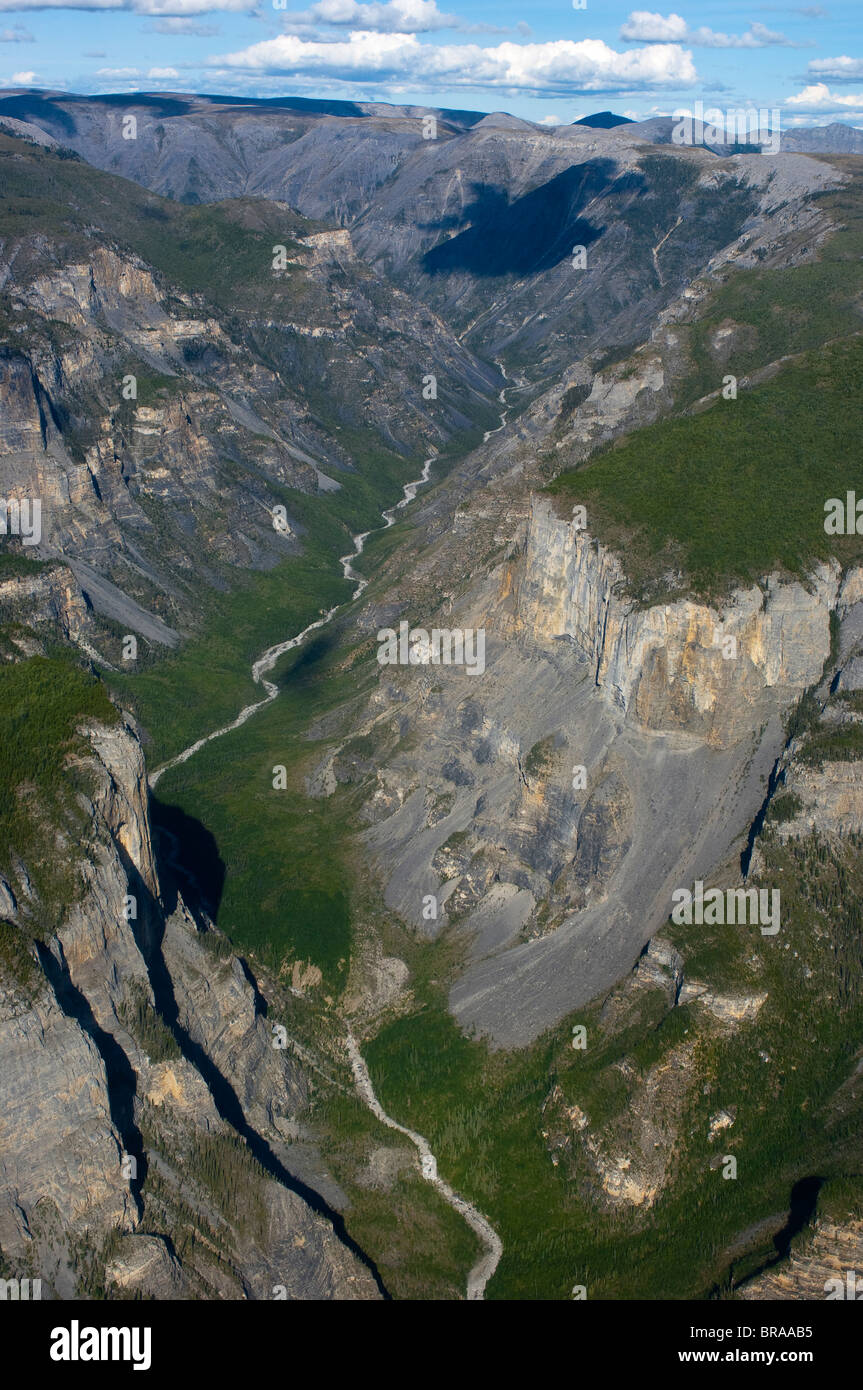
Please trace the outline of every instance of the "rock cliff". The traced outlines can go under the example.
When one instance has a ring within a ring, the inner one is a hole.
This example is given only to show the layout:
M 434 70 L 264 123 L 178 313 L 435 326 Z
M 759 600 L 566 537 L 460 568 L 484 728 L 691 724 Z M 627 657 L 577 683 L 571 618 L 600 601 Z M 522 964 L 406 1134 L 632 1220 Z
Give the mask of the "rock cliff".
M 502 1044 L 522 1044 L 625 974 L 648 937 L 670 916 L 672 894 L 746 846 L 746 834 L 766 798 L 771 772 L 785 742 L 782 718 L 806 689 L 819 681 L 831 648 L 831 618 L 843 586 L 838 563 L 820 564 L 805 583 L 768 576 L 760 588 L 737 589 L 715 605 L 687 599 L 642 608 L 627 596 L 621 562 L 542 497 L 535 495 L 502 563 L 447 604 L 445 626 L 486 629 L 486 671 L 480 679 L 455 669 L 388 667 L 370 706 L 366 730 L 375 743 L 377 772 L 367 809 L 367 842 L 385 880 L 387 902 L 425 934 L 436 935 L 445 923 L 459 923 L 470 943 L 471 963 L 451 992 L 451 1006 L 464 1026 L 476 1025 Z
M 738 1297 L 750 1301 L 844 1300 L 858 1301 L 862 1290 L 860 1272 L 863 1265 L 863 1221 L 851 1220 L 841 1224 L 820 1218 L 795 1251 L 785 1260 L 745 1284 L 738 1292 Z
M 754 725 L 753 714 L 769 690 L 784 704 L 819 678 L 830 651 L 830 614 L 837 604 L 841 575 L 837 562 L 816 567 L 809 586 L 768 576 L 762 589 L 738 589 L 719 607 L 683 600 L 641 608 L 626 597 L 625 573 L 619 559 L 573 522 L 557 516 L 550 500 L 534 499 L 517 593 L 516 631 L 530 634 L 534 641 L 569 639 L 590 663 L 596 686 L 646 729 L 691 732 L 714 746 L 726 746 Z
M 305 1181 L 315 1162 L 306 1152 L 303 1178 L 294 1177 L 290 1147 L 308 1100 L 308 1082 L 290 1052 L 276 1049 L 263 1012 L 266 1006 L 246 966 L 220 944 L 215 955 L 206 922 L 197 921 L 175 890 L 163 891 L 154 854 L 142 750 L 130 721 L 111 726 L 93 722 L 84 728 L 89 751 L 79 758 L 87 789 L 81 793 L 86 828 L 81 842 L 66 844 L 79 884 L 50 934 L 34 932 L 26 863 L 2 882 L 4 948 L 0 993 L 0 1250 L 7 1267 L 43 1278 L 43 1297 L 110 1296 L 252 1298 L 378 1298 L 379 1286 L 371 1269 L 336 1229 L 341 1220 Z

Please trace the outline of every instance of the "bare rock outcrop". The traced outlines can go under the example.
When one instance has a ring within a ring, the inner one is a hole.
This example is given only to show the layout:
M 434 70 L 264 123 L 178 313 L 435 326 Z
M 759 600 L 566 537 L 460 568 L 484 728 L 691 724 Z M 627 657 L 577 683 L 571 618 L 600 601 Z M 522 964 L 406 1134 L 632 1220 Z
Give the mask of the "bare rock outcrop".
M 787 1258 L 750 1281 L 737 1291 L 737 1298 L 754 1301 L 802 1300 L 809 1301 L 850 1299 L 857 1302 L 863 1292 L 863 1221 L 853 1220 L 840 1224 L 819 1218 L 810 1237 Z
M 150 827 L 144 758 L 132 725 L 122 720 L 111 726 L 93 722 L 85 728 L 91 752 L 78 760 L 87 777 L 85 840 L 67 847 L 79 860 L 79 889 L 50 938 L 32 940 L 32 968 L 16 974 L 4 967 L 0 987 L 0 1249 L 12 1270 L 36 1271 L 56 1297 L 85 1297 L 103 1284 L 109 1296 L 267 1298 L 375 1298 L 380 1291 L 372 1270 L 329 1217 L 327 1204 L 291 1175 L 290 1142 L 296 1135 L 295 1113 L 308 1102 L 308 1082 L 296 1057 L 274 1047 L 256 982 L 240 959 L 204 946 L 203 931 L 179 897 L 170 911 L 163 900 Z M 30 923 L 24 863 L 14 884 L 4 880 L 4 905 L 14 913 L 5 930 L 24 933 Z M 306 1152 L 303 1177 L 315 1168 Z
M 532 641 L 570 639 L 590 662 L 597 686 L 648 729 L 692 732 L 716 747 L 731 744 L 753 723 L 753 713 L 765 691 L 774 691 L 786 704 L 819 677 L 830 648 L 829 616 L 837 601 L 841 574 L 836 562 L 817 566 L 809 586 L 769 579 L 764 589 L 738 589 L 720 606 L 685 599 L 641 609 L 625 597 L 625 576 L 620 559 L 573 523 L 557 516 L 549 499 L 534 499 L 517 597 L 517 631 L 529 633 Z

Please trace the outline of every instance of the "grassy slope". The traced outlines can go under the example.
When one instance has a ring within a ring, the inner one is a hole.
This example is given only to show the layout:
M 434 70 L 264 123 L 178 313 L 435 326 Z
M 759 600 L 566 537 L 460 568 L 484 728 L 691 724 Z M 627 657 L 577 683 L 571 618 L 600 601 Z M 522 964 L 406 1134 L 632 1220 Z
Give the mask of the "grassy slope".
M 773 569 L 801 575 L 812 561 L 835 553 L 847 562 L 863 559 L 863 540 L 858 536 L 837 538 L 824 533 L 825 502 L 859 483 L 858 447 L 863 423 L 863 338 L 810 353 L 761 387 L 741 393 L 736 401 L 717 400 L 706 412 L 655 424 L 596 457 L 585 469 L 563 475 L 550 487 L 554 494 L 586 504 L 590 530 L 620 547 L 636 593 L 663 567 L 678 564 L 699 594 L 719 591 L 730 581 L 754 582 Z
M 64 657 L 40 657 L 0 665 L 0 870 L 19 891 L 16 867 L 23 860 L 36 895 L 28 921 L 33 932 L 50 932 L 56 925 L 59 904 L 68 902 L 81 887 L 75 882 L 68 841 L 86 834 L 86 819 L 75 798 L 85 788 L 86 780 L 76 762 L 78 755 L 86 754 L 89 746 L 76 730 L 83 721 L 94 719 L 110 725 L 119 718 L 101 683 Z M 66 853 L 58 856 L 56 838 L 59 827 L 66 838 Z M 10 953 L 0 950 L 0 956 L 8 965 L 14 963 Z
M 303 786 L 303 774 L 323 756 L 326 745 L 305 743 L 302 734 L 313 714 L 320 716 L 327 707 L 354 694 L 356 677 L 349 671 L 335 671 L 325 640 L 290 656 L 280 680 L 281 696 L 238 730 L 209 745 L 188 762 L 167 773 L 158 786 L 159 801 L 197 820 L 202 819 L 226 868 L 225 891 L 216 915 L 218 924 L 242 950 L 254 953 L 276 970 L 284 960 L 309 959 L 322 969 L 328 989 L 337 989 L 344 975 L 350 948 L 347 848 L 350 836 L 349 813 L 340 801 L 309 802 Z M 287 769 L 288 789 L 273 789 L 273 768 L 280 765 Z
M 49 153 L 0 133 L 0 237 L 31 237 L 35 231 L 84 260 L 92 249 L 92 229 L 99 231 L 102 240 L 126 246 L 185 292 L 203 294 L 214 305 L 230 313 L 270 304 L 274 317 L 296 308 L 308 286 L 300 270 L 277 280 L 267 273 L 272 262 L 275 231 L 290 254 L 297 249 L 295 238 L 319 230 L 320 226 L 288 210 L 248 199 L 196 207 L 171 202 L 131 182 L 78 161 L 63 161 Z
M 852 185 L 821 200 L 842 226 L 823 246 L 815 263 L 781 271 L 733 270 L 697 322 L 684 331 L 693 367 L 678 389 L 677 406 L 686 406 L 719 387 L 726 372 L 741 377 L 783 356 L 802 353 L 769 382 L 739 393 L 736 401 L 716 400 L 703 412 L 658 422 L 597 453 L 583 468 L 562 472 L 549 489 L 567 502 L 586 503 L 591 531 L 620 549 L 635 593 L 657 594 L 664 569 L 679 567 L 694 590 L 709 595 L 735 581 L 752 582 L 774 567 L 800 575 L 811 561 L 833 552 L 846 562 L 863 557 L 861 539 L 827 537 L 824 532 L 824 502 L 857 485 L 857 453 L 863 417 L 863 349 L 860 301 L 863 290 L 863 175 L 854 163 Z M 707 346 L 715 329 L 732 321 L 741 344 L 721 366 Z

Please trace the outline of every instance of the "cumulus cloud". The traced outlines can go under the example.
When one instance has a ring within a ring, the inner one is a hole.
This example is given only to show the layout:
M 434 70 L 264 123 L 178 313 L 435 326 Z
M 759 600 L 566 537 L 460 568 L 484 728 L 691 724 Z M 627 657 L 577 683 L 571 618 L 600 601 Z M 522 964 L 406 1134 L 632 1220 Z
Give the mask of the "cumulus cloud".
M 464 27 L 456 15 L 441 13 L 435 0 L 385 0 L 381 2 L 361 3 L 357 0 L 317 0 L 309 9 L 285 15 L 284 28 L 299 30 L 321 24 L 372 32 L 406 34 L 429 32 Z
M 838 112 L 848 108 L 863 108 L 863 93 L 853 94 L 841 94 L 832 92 L 827 84 L 823 82 L 806 86 L 801 92 L 787 99 L 786 106 L 797 107 L 814 112 Z
M 791 47 L 798 46 L 782 34 L 770 30 L 760 23 L 751 23 L 748 31 L 741 35 L 730 35 L 715 31 L 703 26 L 693 29 L 683 17 L 674 13 L 664 16 L 659 13 L 644 11 L 633 11 L 620 29 L 620 39 L 629 42 L 682 43 L 711 48 L 760 48 L 773 45 Z
M 619 53 L 600 40 L 563 41 L 521 45 L 509 42 L 483 48 L 475 44 L 423 46 L 414 35 L 385 35 L 353 31 L 347 39 L 330 42 L 308 41 L 297 36 L 283 35 L 212 60 L 212 66 L 285 76 L 352 82 L 432 84 L 452 87 L 564 96 L 578 92 L 689 86 L 698 81 L 691 54 L 673 45 L 656 46 Z
M 863 79 L 863 59 L 856 59 L 846 56 L 810 61 L 808 65 L 808 73 L 813 76 L 841 82 L 846 81 L 854 81 Z
M 14 86 L 33 86 L 36 81 L 37 75 L 35 71 L 22 71 L 12 75 L 10 83 Z

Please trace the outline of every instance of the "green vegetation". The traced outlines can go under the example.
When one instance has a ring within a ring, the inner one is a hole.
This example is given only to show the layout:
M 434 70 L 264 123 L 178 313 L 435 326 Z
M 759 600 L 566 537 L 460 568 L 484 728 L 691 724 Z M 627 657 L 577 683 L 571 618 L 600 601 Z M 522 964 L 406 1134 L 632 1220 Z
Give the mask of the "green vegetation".
M 266 573 L 231 569 L 229 591 L 200 593 L 207 620 L 200 633 L 172 656 L 157 655 L 146 669 L 130 675 L 105 673 L 110 685 L 133 705 L 152 742 L 147 754 L 150 765 L 155 767 L 209 731 L 231 721 L 245 705 L 263 698 L 265 691 L 251 680 L 251 665 L 268 647 L 294 635 L 331 608 L 350 599 L 355 586 L 342 578 L 336 557 L 352 550 L 351 534 L 380 525 L 380 510 L 399 496 L 400 484 L 418 474 L 417 461 L 408 462 L 386 449 L 371 450 L 366 443 L 357 472 L 343 476 L 341 492 L 312 497 L 276 488 L 291 517 L 302 529 L 302 551 Z
M 863 713 L 863 701 L 859 692 L 840 692 L 828 698 L 827 707 L 841 712 L 843 716 L 840 722 L 825 721 L 822 717 L 822 702 L 813 688 L 804 692 L 786 718 L 786 736 L 800 741 L 794 755 L 800 763 L 821 769 L 826 762 L 843 761 L 855 761 L 863 756 L 863 723 L 854 718 L 854 714 Z M 776 819 L 775 806 L 771 818 Z
M 10 792 L 25 782 L 41 788 L 51 788 L 62 774 L 63 754 L 74 749 L 82 750 L 87 746 L 75 730 L 80 723 L 93 719 L 111 725 L 118 721 L 119 716 L 100 681 L 65 659 L 34 657 L 29 660 L 0 667 L 0 781 Z M 9 810 L 6 802 L 0 815 Z
M 825 1220 L 839 1224 L 863 1218 L 863 1181 L 858 1177 L 837 1179 L 826 1182 L 819 1192 L 817 1207 L 817 1216 Z
M 600 452 L 582 469 L 561 474 L 548 489 L 569 504 L 576 501 L 587 505 L 590 529 L 621 553 L 633 591 L 644 600 L 657 598 L 668 569 L 681 569 L 695 593 L 713 595 L 733 581 L 755 583 L 773 569 L 801 576 L 814 561 L 835 554 L 846 563 L 863 559 L 862 538 L 826 536 L 824 502 L 857 486 L 858 478 L 857 442 L 863 425 L 863 340 L 856 338 L 808 355 L 759 388 L 741 392 L 736 401 L 717 400 L 703 413 L 661 421 Z
M 524 765 L 524 772 L 529 779 L 538 779 L 544 776 L 549 769 L 553 761 L 555 740 L 553 734 L 534 744 L 527 754 Z
M 785 719 L 785 733 L 787 742 L 811 733 L 820 726 L 821 714 L 821 702 L 813 688 L 809 688 L 803 692 L 798 700 L 791 709 Z
M 0 980 L 7 984 L 13 983 L 21 995 L 29 1001 L 33 1001 L 41 991 L 44 981 L 31 952 L 30 942 L 25 931 L 0 918 Z
M 34 657 L 26 661 L 0 665 L 0 870 L 8 875 L 17 857 L 24 861 L 37 894 L 32 928 L 52 926 L 54 906 L 75 897 L 72 857 L 57 854 L 56 834 L 83 834 L 86 818 L 76 802 L 76 793 L 86 787 L 86 777 L 76 761 L 88 751 L 87 741 L 77 733 L 78 725 L 91 719 L 113 725 L 119 717 L 101 682 L 64 658 Z
M 816 259 L 796 267 L 732 269 L 691 326 L 683 329 L 694 368 L 678 392 L 677 405 L 687 405 L 718 388 L 725 370 L 742 377 L 773 361 L 817 348 L 831 341 L 857 333 L 861 327 L 860 293 L 863 288 L 863 159 L 824 160 L 836 164 L 850 177 L 843 187 L 814 195 L 811 202 L 833 221 L 836 230 L 820 243 Z M 730 354 L 725 365 L 715 346 L 717 330 L 730 329 Z
M 344 789 L 339 796 L 313 801 L 307 797 L 304 780 L 325 755 L 329 744 L 309 741 L 303 736 L 310 721 L 368 689 L 373 675 L 370 643 L 352 653 L 336 647 L 328 633 L 289 654 L 278 676 L 280 698 L 258 712 L 252 721 L 208 745 L 187 762 L 165 774 L 156 790 L 171 815 L 181 814 L 196 822 L 206 806 L 206 829 L 214 844 L 208 861 L 190 866 L 214 898 L 215 921 L 234 944 L 277 971 L 295 961 L 310 961 L 322 970 L 325 992 L 340 991 L 346 982 L 350 952 L 351 884 L 350 849 L 364 792 L 360 787 Z M 287 789 L 274 789 L 274 768 L 286 767 Z
M 195 1134 L 189 1137 L 185 1158 L 187 1171 L 191 1172 L 224 1217 L 240 1234 L 261 1242 L 266 1228 L 266 1208 L 260 1191 L 267 1176 L 242 1139 L 233 1134 Z
M 685 973 L 716 988 L 768 995 L 755 1021 L 727 1030 L 696 1006 L 672 1009 L 663 993 L 623 987 L 563 1022 L 523 1051 L 504 1053 L 462 1035 L 446 1011 L 442 978 L 453 955 L 444 941 L 417 963 L 416 1012 L 387 1024 L 364 1050 L 382 1103 L 391 1114 L 427 1135 L 447 1179 L 485 1212 L 504 1240 L 505 1254 L 488 1296 L 502 1298 L 568 1298 L 574 1283 L 586 1283 L 590 1298 L 699 1298 L 730 1288 L 776 1256 L 772 1237 L 784 1224 L 793 1185 L 811 1174 L 859 1185 L 862 1168 L 860 1096 L 841 1088 L 852 1074 L 863 1018 L 863 869 L 857 842 L 837 850 L 814 840 L 782 847 L 767 836 L 762 843 L 766 861 L 762 883 L 782 886 L 782 927 L 778 938 L 762 938 L 756 928 L 669 928 L 685 959 Z M 661 1133 L 669 1167 L 666 1182 L 652 1208 L 610 1204 L 565 1107 L 577 1105 L 589 1119 L 586 1132 L 607 1156 L 637 1154 L 637 1109 L 644 1082 L 678 1055 L 687 1057 L 667 1095 L 651 1090 L 648 1112 Z M 707 1138 L 709 1117 L 724 1108 L 736 1116 L 719 1144 Z M 714 1161 L 720 1152 L 738 1157 L 738 1181 L 724 1181 Z M 574 1024 L 587 1027 L 587 1050 L 571 1048 Z
M 313 1116 L 326 1160 L 351 1197 L 351 1206 L 346 1218 L 351 1234 L 365 1250 L 372 1252 L 385 1286 L 396 1300 L 463 1299 L 466 1274 L 482 1253 L 479 1241 L 464 1221 L 419 1174 L 415 1147 L 377 1122 L 355 1094 L 335 1092 L 317 1106 Z M 396 1174 L 372 1176 L 373 1156 L 398 1152 L 400 1160 Z
M 132 1034 L 135 1040 L 153 1064 L 178 1059 L 183 1055 L 177 1041 L 151 1003 L 146 989 L 140 981 L 132 980 L 127 983 L 125 997 L 118 1010 L 120 1019 Z
M 106 1267 L 117 1255 L 122 1248 L 123 1236 L 119 1228 L 113 1228 L 95 1246 L 91 1245 L 86 1236 L 72 1236 L 69 1240 L 70 1263 L 75 1271 L 75 1287 L 76 1297 L 83 1300 L 103 1300 L 109 1297 L 113 1292 L 106 1278 Z
M 780 824 L 792 821 L 802 809 L 802 803 L 799 797 L 793 792 L 782 792 L 772 798 L 768 807 L 767 818 L 771 824 Z
M 796 755 L 799 761 L 805 765 L 821 768 L 827 762 L 836 762 L 855 761 L 863 757 L 863 723 L 856 722 L 848 724 L 824 726 L 810 736 Z
M 4 237 L 31 236 L 35 228 L 85 258 L 92 249 L 92 228 L 100 229 L 109 239 L 118 240 L 188 293 L 200 293 L 216 305 L 235 313 L 269 304 L 275 317 L 285 307 L 301 302 L 306 291 L 306 273 L 296 265 L 277 275 L 272 270 L 274 244 L 285 245 L 289 261 L 299 248 L 295 239 L 320 229 L 319 225 L 262 199 L 235 200 L 193 207 L 151 194 L 138 185 L 83 163 L 66 164 L 55 154 L 0 133 L 0 235 Z
M 710 597 L 735 582 L 754 583 L 773 568 L 801 576 L 813 561 L 834 553 L 844 562 L 858 561 L 863 553 L 860 538 L 826 536 L 824 502 L 858 486 L 856 441 L 862 423 L 863 343 L 860 339 L 863 280 L 863 160 L 842 160 L 852 179 L 844 188 L 818 195 L 815 200 L 839 227 L 819 247 L 817 261 L 779 270 L 730 268 L 693 323 L 679 328 L 691 368 L 675 388 L 678 411 L 719 390 L 726 372 L 740 379 L 781 360 L 780 370 L 759 385 L 739 391 L 737 400 L 714 399 L 706 409 L 653 424 L 600 451 L 581 468 L 563 472 L 550 486 L 552 494 L 588 505 L 589 528 L 621 553 L 633 593 L 644 601 L 655 601 L 668 591 L 668 572 L 678 572 L 694 592 Z
M 834 696 L 833 699 L 853 712 L 859 714 L 863 714 L 863 691 L 857 690 L 852 691 L 837 691 Z
M 3 547 L 0 542 L 0 583 L 17 578 L 33 576 L 51 567 L 49 562 L 39 561 L 18 550 L 13 550 Z

